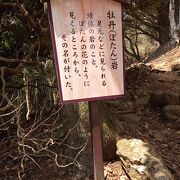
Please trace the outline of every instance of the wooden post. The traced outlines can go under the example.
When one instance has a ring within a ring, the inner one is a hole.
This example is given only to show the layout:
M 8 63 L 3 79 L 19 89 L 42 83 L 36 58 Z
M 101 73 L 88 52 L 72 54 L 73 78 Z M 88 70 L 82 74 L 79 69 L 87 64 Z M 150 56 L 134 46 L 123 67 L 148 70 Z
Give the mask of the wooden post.
M 104 178 L 104 170 L 103 159 L 102 142 L 101 125 L 100 120 L 100 116 L 99 107 L 97 102 L 89 102 L 89 116 L 91 127 L 91 134 L 92 146 L 93 156 L 94 174 L 94 179 L 97 180 L 103 180 Z

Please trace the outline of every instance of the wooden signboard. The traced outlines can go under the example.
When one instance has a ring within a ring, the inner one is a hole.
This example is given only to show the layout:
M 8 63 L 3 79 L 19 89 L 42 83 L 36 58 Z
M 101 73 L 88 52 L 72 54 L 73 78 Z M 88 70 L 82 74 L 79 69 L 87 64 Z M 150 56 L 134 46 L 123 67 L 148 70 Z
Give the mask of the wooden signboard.
M 121 3 L 111 0 L 51 0 L 49 3 L 49 12 L 50 24 L 55 55 L 57 76 L 58 78 L 58 83 L 62 102 L 81 101 L 87 100 L 110 99 L 117 98 L 124 94 L 124 78 L 123 55 L 122 24 L 122 10 Z

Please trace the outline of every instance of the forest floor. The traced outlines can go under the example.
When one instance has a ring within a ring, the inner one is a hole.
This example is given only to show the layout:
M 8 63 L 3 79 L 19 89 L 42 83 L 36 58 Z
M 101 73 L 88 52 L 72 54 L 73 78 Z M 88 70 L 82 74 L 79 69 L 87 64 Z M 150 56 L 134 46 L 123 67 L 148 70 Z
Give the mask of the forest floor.
M 180 121 L 176 122 L 172 121 L 166 121 L 161 115 L 161 107 L 154 107 L 149 104 L 147 106 L 141 107 L 135 107 L 136 113 L 142 117 L 139 122 L 133 125 L 134 129 L 126 127 L 126 129 L 121 137 L 135 138 L 140 139 L 152 145 L 163 160 L 165 165 L 173 175 L 175 180 L 180 180 Z M 166 52 L 162 55 L 157 55 L 156 58 L 150 60 L 146 65 L 150 65 L 152 68 L 150 72 L 147 76 L 141 75 L 142 70 L 138 71 L 137 69 L 138 65 L 134 68 L 130 68 L 131 75 L 128 79 L 127 84 L 127 89 L 129 93 L 135 95 L 134 101 L 142 96 L 142 91 L 146 93 L 147 92 L 153 93 L 154 92 L 162 92 L 167 91 L 180 94 L 180 74 L 177 72 L 172 72 L 172 68 L 176 65 L 180 66 L 180 50 L 178 47 Z M 114 161 L 105 163 L 105 174 L 107 180 L 114 180 L 135 179 L 128 176 L 129 169 L 125 167 L 124 169 L 121 161 Z M 136 180 L 140 180 L 142 179 L 137 177 Z M 140 73 L 137 75 L 136 71 Z M 116 111 L 116 108 L 113 110 Z

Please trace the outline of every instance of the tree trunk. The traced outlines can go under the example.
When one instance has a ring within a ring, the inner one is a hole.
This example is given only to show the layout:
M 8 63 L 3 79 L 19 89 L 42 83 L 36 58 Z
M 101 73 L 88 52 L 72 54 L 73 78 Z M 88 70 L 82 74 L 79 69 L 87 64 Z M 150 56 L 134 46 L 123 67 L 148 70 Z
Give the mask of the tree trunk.
M 167 41 L 168 43 L 170 38 L 169 35 L 170 24 L 169 19 L 169 4 L 167 3 L 168 4 L 161 6 L 163 7 L 158 8 L 158 14 L 157 18 L 159 27 L 158 34 L 159 32 L 159 43 L 162 45 L 167 43 Z
M 169 5 L 169 14 L 170 28 L 170 32 L 171 42 L 174 43 L 179 43 L 179 37 L 180 39 L 179 34 L 180 36 L 179 30 L 180 32 L 179 28 L 180 24 L 179 23 L 177 24 L 176 25 L 175 16 L 176 15 L 175 12 L 175 0 L 170 0 Z M 176 11 L 176 13 L 180 13 L 177 11 Z M 178 21 L 180 22 L 180 20 Z

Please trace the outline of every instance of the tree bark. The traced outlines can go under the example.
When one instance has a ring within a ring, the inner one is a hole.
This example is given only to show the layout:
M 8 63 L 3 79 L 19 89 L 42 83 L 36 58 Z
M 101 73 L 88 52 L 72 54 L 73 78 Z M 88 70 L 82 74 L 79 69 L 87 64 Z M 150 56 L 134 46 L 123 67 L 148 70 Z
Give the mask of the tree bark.
M 162 45 L 167 43 L 167 41 L 168 43 L 170 39 L 169 32 L 170 27 L 169 16 L 169 4 L 167 3 L 168 4 L 164 5 L 160 8 L 158 8 L 158 11 L 157 18 L 159 29 L 158 27 L 159 39 L 159 43 Z
M 172 43 L 176 43 L 178 42 L 179 44 L 179 33 L 178 28 L 179 24 L 176 24 L 175 19 L 175 0 L 170 0 L 169 5 L 169 13 L 170 29 L 170 33 L 171 41 Z

